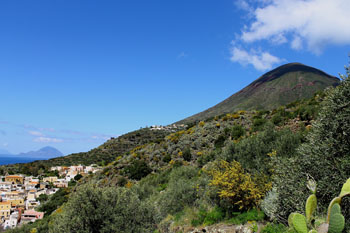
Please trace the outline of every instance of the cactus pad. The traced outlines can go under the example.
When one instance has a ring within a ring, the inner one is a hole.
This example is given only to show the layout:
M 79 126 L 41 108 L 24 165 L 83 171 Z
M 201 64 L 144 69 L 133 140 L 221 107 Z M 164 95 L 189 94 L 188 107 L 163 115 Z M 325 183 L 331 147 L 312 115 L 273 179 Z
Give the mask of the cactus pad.
M 317 207 L 317 199 L 315 194 L 311 194 L 313 195 L 310 195 L 306 202 L 306 216 L 307 222 L 310 222 L 312 216 Z
M 331 210 L 328 233 L 341 233 L 343 230 L 345 225 L 345 221 L 344 217 L 341 213 L 340 206 L 337 202 L 336 204 L 334 204 Z
M 299 233 L 305 233 L 309 232 L 307 230 L 307 225 L 305 216 L 301 214 L 297 213 L 295 213 L 292 218 L 293 226 L 295 230 Z
M 350 180 L 349 178 L 343 186 L 341 192 L 339 196 L 341 197 L 347 195 L 349 195 L 350 193 Z

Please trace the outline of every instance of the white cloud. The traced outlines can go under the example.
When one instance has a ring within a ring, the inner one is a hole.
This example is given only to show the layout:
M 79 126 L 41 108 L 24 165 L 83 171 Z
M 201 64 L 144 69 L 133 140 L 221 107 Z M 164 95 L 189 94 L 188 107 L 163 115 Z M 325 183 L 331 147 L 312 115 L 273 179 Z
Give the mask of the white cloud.
M 301 50 L 303 46 L 302 43 L 303 43 L 301 38 L 299 36 L 295 36 L 291 43 L 291 48 L 292 48 L 296 50 Z
M 58 138 L 48 137 L 38 137 L 34 139 L 34 142 L 38 142 L 51 143 L 58 143 L 63 142 L 63 140 Z
M 350 45 L 350 22 L 349 17 L 350 7 L 349 0 L 274 0 L 270 1 L 265 1 L 264 5 L 255 9 L 253 22 L 244 29 L 240 38 L 245 42 L 254 42 L 260 40 L 272 40 L 276 38 L 286 38 L 286 42 L 288 41 L 293 49 L 301 49 L 304 41 L 309 50 L 316 54 L 321 53 L 324 47 L 328 45 Z
M 44 136 L 44 134 L 38 131 L 29 131 L 29 134 L 35 136 Z
M 189 55 L 184 52 L 181 52 L 177 57 L 177 59 L 185 58 Z
M 254 51 L 247 52 L 246 50 L 238 48 L 239 47 L 233 47 L 231 51 L 232 55 L 231 57 L 231 61 L 240 63 L 242 65 L 246 65 L 250 64 L 254 66 L 254 68 L 260 71 L 263 71 L 271 69 L 273 65 L 282 62 L 282 59 L 278 58 L 279 57 L 274 56 L 267 52 L 261 52 L 259 55 L 258 52 Z

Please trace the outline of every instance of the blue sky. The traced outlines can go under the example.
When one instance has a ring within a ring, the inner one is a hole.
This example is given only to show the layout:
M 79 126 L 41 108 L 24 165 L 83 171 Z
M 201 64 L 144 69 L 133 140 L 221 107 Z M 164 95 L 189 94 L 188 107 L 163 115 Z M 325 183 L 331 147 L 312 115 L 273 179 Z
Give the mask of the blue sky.
M 348 65 L 348 55 L 350 51 L 350 22 L 348 18 L 349 7 L 348 0 L 298 0 L 294 1 L 280 0 L 224 0 L 220 1 L 206 0 L 149 1 L 135 0 L 127 1 L 53 0 L 21 1 L 0 1 L 0 96 L 1 100 L 0 129 L 0 148 L 15 153 L 38 149 L 46 145 L 54 146 L 66 154 L 89 150 L 101 144 L 111 136 L 117 136 L 139 128 L 156 124 L 166 125 L 211 107 L 239 90 L 269 70 L 287 62 L 300 62 L 320 69 L 335 76 L 344 71 L 344 65 Z

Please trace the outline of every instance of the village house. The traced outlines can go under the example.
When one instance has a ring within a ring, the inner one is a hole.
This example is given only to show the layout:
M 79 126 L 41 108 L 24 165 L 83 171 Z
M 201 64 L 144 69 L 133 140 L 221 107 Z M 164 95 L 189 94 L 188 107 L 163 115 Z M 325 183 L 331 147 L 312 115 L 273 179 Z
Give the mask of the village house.
M 5 220 L 9 218 L 11 209 L 11 203 L 8 201 L 3 201 L 1 202 L 0 203 L 0 218 L 5 219 Z
M 42 219 L 44 217 L 44 213 L 43 212 L 39 212 L 32 210 L 28 210 L 24 211 L 24 212 L 21 217 L 21 222 L 23 223 L 34 222 L 39 219 Z
M 8 220 L 6 220 L 3 226 L 5 230 L 8 229 L 15 228 L 17 226 L 19 219 L 20 216 L 18 211 L 14 212 L 10 215 L 10 216 Z
M 13 184 L 24 184 L 24 177 L 19 175 L 8 175 L 10 176 L 5 176 L 5 182 L 11 182 Z
M 43 178 L 43 182 L 47 182 L 54 183 L 56 180 L 57 182 L 58 177 L 54 176 L 49 176 L 51 177 L 45 177 Z

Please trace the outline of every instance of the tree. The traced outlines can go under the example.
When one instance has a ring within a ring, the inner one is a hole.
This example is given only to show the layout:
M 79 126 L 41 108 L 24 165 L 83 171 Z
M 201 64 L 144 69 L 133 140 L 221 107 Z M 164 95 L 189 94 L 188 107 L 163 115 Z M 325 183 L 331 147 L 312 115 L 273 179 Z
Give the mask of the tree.
M 87 184 L 79 188 L 77 192 L 73 195 L 63 208 L 58 209 L 54 218 L 49 232 L 74 232 L 78 233 L 119 232 L 153 232 L 156 223 L 155 212 L 152 206 L 141 202 L 135 193 L 133 193 L 130 189 L 118 187 L 100 188 L 92 184 Z
M 77 174 L 74 178 L 75 181 L 79 181 L 83 176 L 81 174 Z

